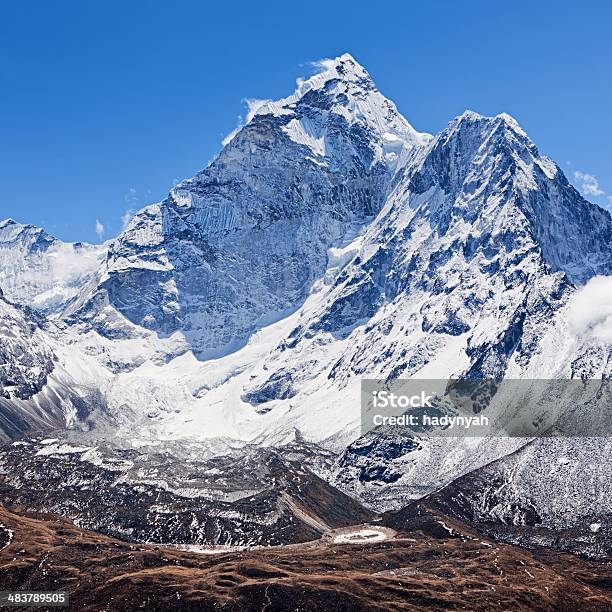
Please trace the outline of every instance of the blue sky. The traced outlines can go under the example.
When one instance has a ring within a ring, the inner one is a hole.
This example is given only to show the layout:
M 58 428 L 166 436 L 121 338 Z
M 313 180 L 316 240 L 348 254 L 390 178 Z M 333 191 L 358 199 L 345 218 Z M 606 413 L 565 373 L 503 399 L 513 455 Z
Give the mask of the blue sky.
M 604 206 L 612 194 L 612 9 L 604 2 L 507 2 L 481 1 L 383 3 L 379 2 L 222 2 L 152 1 L 126 2 L 82 0 L 48 1 L 3 2 L 0 11 L 0 216 L 43 226 L 61 239 L 97 241 L 96 228 L 107 238 L 119 233 L 125 212 L 161 199 L 176 180 L 191 176 L 217 154 L 224 137 L 245 113 L 243 98 L 280 98 L 292 93 L 296 77 L 311 74 L 308 62 L 349 52 L 367 68 L 380 88 L 419 131 L 437 132 L 467 108 L 487 115 L 506 111 L 515 116 L 539 147 L 558 162 L 573 182 L 589 193 L 588 198 Z

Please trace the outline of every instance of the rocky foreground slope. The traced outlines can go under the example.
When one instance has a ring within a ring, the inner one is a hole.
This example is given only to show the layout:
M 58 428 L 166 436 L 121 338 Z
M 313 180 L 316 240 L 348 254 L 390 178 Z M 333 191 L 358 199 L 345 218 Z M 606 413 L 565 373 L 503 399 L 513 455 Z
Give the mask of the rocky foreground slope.
M 567 554 L 551 554 L 545 549 L 531 551 L 485 539 L 462 523 L 425 509 L 417 517 L 394 517 L 395 529 L 359 525 L 354 527 L 353 535 L 367 530 L 387 534 L 383 541 L 347 543 L 346 531 L 303 545 L 216 554 L 196 554 L 165 547 L 128 543 L 76 528 L 69 521 L 46 515 L 10 512 L 0 508 L 0 589 L 8 590 L 68 591 L 71 609 L 78 610 L 243 610 L 434 610 L 461 609 L 480 610 L 503 609 L 540 610 L 609 610 L 612 605 L 610 564 L 585 561 Z
M 70 439 L 40 438 L 19 441 L 0 450 L 0 497 L 6 505 L 70 517 L 81 527 L 133 541 L 208 547 L 220 546 L 240 548 L 286 544 L 309 541 L 332 529 L 370 520 L 375 515 L 357 501 L 332 486 L 314 472 L 325 472 L 335 457 L 312 445 L 295 444 L 276 449 L 249 447 L 238 449 L 218 447 L 213 458 L 205 459 L 206 449 L 199 445 L 154 447 L 135 449 L 116 449 L 103 442 L 74 436 Z

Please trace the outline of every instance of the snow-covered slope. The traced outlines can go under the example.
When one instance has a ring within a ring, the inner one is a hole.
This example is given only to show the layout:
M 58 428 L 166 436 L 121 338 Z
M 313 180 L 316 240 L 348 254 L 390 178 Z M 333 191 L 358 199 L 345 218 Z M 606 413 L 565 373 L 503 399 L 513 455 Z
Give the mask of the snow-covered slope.
M 7 298 L 13 301 L 27 305 L 46 314 L 57 314 L 76 296 L 80 294 L 105 257 L 106 246 L 81 243 L 64 243 L 51 236 L 42 229 L 29 225 L 24 225 L 8 219 L 0 222 L 0 284 Z
M 60 428 L 74 425 L 79 421 L 84 422 L 92 411 L 103 406 L 104 402 L 99 399 L 100 393 L 96 386 L 104 382 L 105 374 L 95 361 L 84 356 L 74 347 L 69 347 L 54 337 L 62 332 L 33 310 L 16 306 L 6 301 L 0 290 L 0 442 L 41 430 Z
M 433 504 L 454 516 L 467 520 L 489 535 L 525 546 L 552 546 L 579 554 L 606 557 L 612 552 L 612 513 L 609 456 L 612 449 L 610 438 L 577 438 L 551 438 L 537 439 L 515 453 L 505 457 L 467 475 L 431 496 Z

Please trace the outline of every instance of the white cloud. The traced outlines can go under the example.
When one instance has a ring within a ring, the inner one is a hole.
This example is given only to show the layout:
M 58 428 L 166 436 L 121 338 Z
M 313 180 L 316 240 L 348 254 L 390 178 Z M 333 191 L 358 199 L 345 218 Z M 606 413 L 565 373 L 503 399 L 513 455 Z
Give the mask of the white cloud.
M 604 190 L 601 189 L 599 185 L 598 179 L 594 176 L 590 174 L 579 171 L 575 171 L 574 174 L 575 179 L 581 182 L 580 187 L 584 194 L 589 195 L 596 196 L 600 196 L 605 194 Z
M 336 64 L 336 60 L 329 58 L 325 58 L 315 61 L 309 62 L 309 65 L 315 69 L 317 73 L 328 71 L 334 68 Z
M 250 122 L 254 117 L 264 106 L 273 102 L 271 99 L 245 98 L 243 101 L 247 107 L 246 117 L 243 119 L 240 115 L 238 118 L 238 124 L 236 128 L 222 140 L 223 146 L 226 146 L 244 126 Z M 314 73 L 317 74 L 331 70 L 336 66 L 337 61 L 330 58 L 326 58 L 307 63 L 312 70 L 314 67 Z M 304 88 L 309 86 L 308 79 L 298 78 L 296 81 L 297 94 L 301 94 L 305 93 Z
M 266 104 L 272 102 L 272 100 L 265 99 L 245 98 L 243 101 L 247 108 L 246 120 L 240 114 L 237 118 L 237 127 L 222 139 L 222 145 L 225 146 L 231 141 L 244 126 L 246 124 L 250 122 L 258 111 L 260 109 Z
M 37 295 L 32 305 L 37 308 L 50 308 L 59 306 L 78 292 L 81 283 L 86 275 L 94 272 L 99 266 L 107 250 L 100 246 L 95 247 L 87 246 L 78 247 L 72 244 L 60 243 L 51 246 L 47 252 L 49 266 L 38 267 L 34 266 L 27 269 L 23 277 L 26 282 L 34 284 L 42 289 L 49 287 Z
M 250 122 L 257 112 L 266 104 L 272 102 L 272 100 L 266 99 L 261 99 L 250 98 L 244 99 L 245 105 L 246 103 L 248 109 L 246 119 L 246 123 Z
M 49 250 L 48 253 L 53 277 L 61 283 L 72 283 L 76 281 L 85 274 L 92 272 L 99 266 L 101 254 L 106 251 L 98 247 L 97 249 L 75 249 L 71 244 L 63 244 Z
M 580 340 L 592 339 L 601 342 L 612 343 L 612 277 L 597 276 L 589 280 L 586 285 L 579 289 L 573 297 L 568 308 L 568 321 L 571 332 Z
M 238 119 L 238 126 L 227 135 L 222 141 L 222 145 L 225 146 L 232 140 L 241 129 L 243 127 L 242 124 L 242 120 L 240 116 Z
M 123 215 L 121 215 L 122 231 L 125 229 L 135 214 L 141 207 L 141 198 L 138 190 L 134 187 L 129 187 L 128 192 L 124 196 L 124 202 L 126 203 L 127 207 Z M 150 189 L 146 189 L 146 194 L 144 199 L 147 199 L 151 194 Z
M 134 215 L 134 211 L 133 209 L 129 209 L 125 211 L 125 212 L 121 217 L 122 226 L 122 230 L 124 230 L 127 226 L 133 217 Z
M 310 62 L 305 65 L 314 73 L 309 77 L 305 78 L 299 77 L 296 80 L 296 92 L 299 96 L 305 94 L 311 86 L 310 79 L 319 74 L 332 70 L 336 65 L 336 60 L 329 58 L 325 58 Z
M 254 117 L 264 106 L 273 102 L 271 99 L 245 98 L 243 101 L 247 107 L 246 117 L 243 119 L 240 115 L 238 118 L 238 124 L 236 128 L 229 133 L 226 137 L 222 139 L 222 145 L 226 146 L 246 124 L 248 124 Z M 337 61 L 329 58 L 325 58 L 320 60 L 314 61 L 307 64 L 313 70 L 315 74 L 328 71 L 335 67 Z M 308 79 L 297 78 L 296 83 L 297 94 L 301 94 L 305 93 L 304 88 L 309 86 Z
M 104 236 L 105 228 L 103 224 L 97 219 L 96 218 L 95 229 L 96 233 L 100 241 L 102 241 Z

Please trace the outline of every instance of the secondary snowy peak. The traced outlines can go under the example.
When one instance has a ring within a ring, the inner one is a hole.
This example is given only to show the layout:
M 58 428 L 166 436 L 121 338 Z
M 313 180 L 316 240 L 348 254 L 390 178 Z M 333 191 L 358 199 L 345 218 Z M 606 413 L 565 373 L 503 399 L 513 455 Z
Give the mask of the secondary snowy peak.
M 65 243 L 55 238 L 42 229 L 31 225 L 25 225 L 9 219 L 0 222 L 0 283 L 7 298 L 12 301 L 30 306 L 46 314 L 59 314 L 66 304 L 76 297 L 101 264 L 106 253 L 106 246 L 81 243 Z
M 519 125 L 510 115 L 504 113 L 493 117 L 483 116 L 472 111 L 467 111 L 450 122 L 447 128 L 437 135 L 423 155 L 420 167 L 416 168 L 417 179 L 423 180 L 422 188 L 437 185 L 450 195 L 454 195 L 458 198 L 452 201 L 453 206 L 461 206 L 464 201 L 475 201 L 483 195 L 475 187 L 486 181 L 506 179 L 510 188 L 524 189 L 537 188 L 534 164 L 549 179 L 554 179 L 558 171 L 554 162 L 544 157 L 540 157 L 536 147 Z M 422 187 L 414 179 L 410 185 L 414 191 Z
M 379 139 L 370 164 L 383 160 L 387 165 L 395 167 L 403 155 L 414 147 L 426 144 L 432 137 L 428 134 L 417 132 L 398 111 L 395 105 L 379 92 L 368 72 L 348 53 L 334 59 L 320 61 L 315 64 L 322 71 L 305 80 L 299 79 L 294 93 L 279 101 L 261 100 L 250 102 L 251 108 L 247 118 L 250 123 L 263 116 L 281 117 L 285 119 L 283 130 L 297 143 L 307 146 L 315 156 L 332 158 L 339 153 L 334 150 L 333 131 L 343 119 L 353 130 L 364 129 Z
M 610 215 L 584 200 L 568 183 L 560 169 L 538 151 L 518 124 L 508 115 L 485 117 L 469 112 L 456 119 L 413 159 L 377 217 L 344 250 L 343 263 L 317 286 L 318 293 L 302 307 L 290 331 L 266 360 L 256 375 L 245 381 L 242 399 L 258 410 L 298 427 L 307 438 L 318 439 L 326 431 L 330 441 L 339 439 L 342 424 L 351 428 L 351 405 L 353 423 L 358 421 L 359 379 L 410 377 L 439 378 L 467 376 L 478 378 L 521 377 L 570 377 L 571 357 L 556 349 L 562 346 L 572 355 L 572 337 L 564 336 L 562 311 L 577 284 L 597 273 L 610 273 Z M 321 416 L 311 419 L 312 405 L 324 405 L 326 429 Z M 544 337 L 553 338 L 556 325 L 555 339 L 544 345 Z
M 608 212 L 585 200 L 569 183 L 560 168 L 550 159 L 539 154 L 537 148 L 517 122 L 508 114 L 487 117 L 468 111 L 449 124 L 432 142 L 406 180 L 403 191 L 423 198 L 424 206 L 428 207 L 436 192 L 444 194 L 440 206 L 426 213 L 438 227 L 438 233 L 444 233 L 449 225 L 461 218 L 468 224 L 490 221 L 497 224 L 496 234 L 501 240 L 514 228 L 521 227 L 525 234 L 537 247 L 552 270 L 564 272 L 572 283 L 580 285 L 594 275 L 612 273 L 612 220 Z

